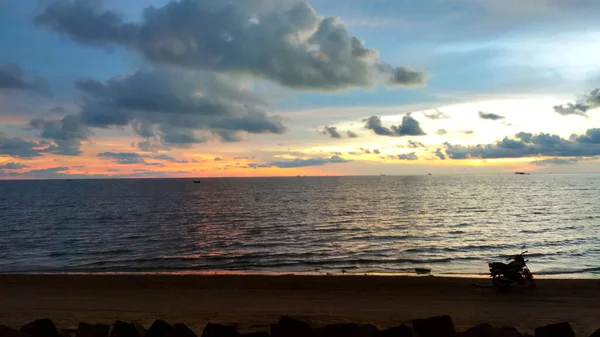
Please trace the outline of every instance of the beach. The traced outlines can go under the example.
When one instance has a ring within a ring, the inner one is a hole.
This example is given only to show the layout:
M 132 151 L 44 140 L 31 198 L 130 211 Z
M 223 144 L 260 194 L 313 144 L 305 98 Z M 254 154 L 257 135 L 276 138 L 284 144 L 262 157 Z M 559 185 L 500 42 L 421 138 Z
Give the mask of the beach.
M 390 276 L 210 275 L 47 275 L 0 275 L 0 324 L 16 327 L 38 318 L 50 318 L 61 328 L 75 327 L 79 321 L 91 323 L 112 323 L 117 319 L 136 322 L 148 327 L 157 317 L 173 323 L 184 322 L 199 335 L 207 322 L 236 325 L 240 331 L 253 331 L 268 330 L 268 325 L 277 321 L 281 315 L 288 315 L 302 319 L 316 326 L 345 322 L 372 323 L 381 328 L 410 323 L 414 319 L 444 314 L 451 315 L 459 331 L 483 322 L 499 326 L 513 326 L 524 332 L 532 332 L 535 327 L 562 321 L 570 322 L 578 336 L 587 336 L 600 327 L 600 280 L 582 280 L 538 279 L 538 288 L 516 288 L 507 293 L 501 293 L 488 286 L 492 283 L 486 278 L 469 278 Z

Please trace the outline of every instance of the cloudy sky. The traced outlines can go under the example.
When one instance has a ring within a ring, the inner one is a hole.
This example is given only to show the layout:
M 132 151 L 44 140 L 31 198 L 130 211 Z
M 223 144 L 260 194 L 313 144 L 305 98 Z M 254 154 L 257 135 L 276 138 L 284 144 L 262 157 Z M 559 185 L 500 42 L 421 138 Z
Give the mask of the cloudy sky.
M 346 175 L 385 174 L 542 172 L 600 172 L 600 25 L 595 14 L 600 11 L 600 2 L 592 0 L 313 0 L 130 0 L 48 0 L 32 1 L 0 0 L 0 179 L 44 178 Z

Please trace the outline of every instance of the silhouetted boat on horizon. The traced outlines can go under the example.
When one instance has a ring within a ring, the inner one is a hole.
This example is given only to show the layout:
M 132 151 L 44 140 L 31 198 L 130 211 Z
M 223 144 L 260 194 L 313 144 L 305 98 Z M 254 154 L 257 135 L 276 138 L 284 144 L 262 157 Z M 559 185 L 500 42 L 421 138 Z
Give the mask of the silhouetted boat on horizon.
M 196 180 L 192 181 L 195 183 L 193 184 L 198 184 L 202 182 L 200 181 L 194 181 Z

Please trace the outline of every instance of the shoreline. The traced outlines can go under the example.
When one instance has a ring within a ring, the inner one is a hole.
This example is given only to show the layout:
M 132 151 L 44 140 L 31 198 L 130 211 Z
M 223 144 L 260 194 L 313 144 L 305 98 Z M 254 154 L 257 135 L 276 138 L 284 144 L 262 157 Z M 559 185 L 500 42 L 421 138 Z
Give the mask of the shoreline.
M 97 272 L 93 271 L 34 271 L 12 272 L 0 272 L 0 277 L 6 275 L 27 275 L 31 276 L 42 275 L 59 275 L 102 276 L 106 275 L 123 276 L 275 276 L 291 276 L 332 277 L 346 276 L 351 277 L 427 277 L 446 278 L 469 279 L 490 279 L 490 275 L 486 273 L 482 274 L 435 273 L 421 274 L 415 272 L 411 273 L 388 273 L 368 272 L 364 273 L 356 272 L 340 272 L 336 273 L 330 272 L 282 272 L 260 271 L 239 271 L 217 270 L 200 271 L 183 270 L 179 271 L 101 271 Z M 533 273 L 535 279 L 550 280 L 600 280 L 600 274 L 584 273 L 561 273 L 539 274 Z
M 459 331 L 481 323 L 489 323 L 496 326 L 513 326 L 525 333 L 538 326 L 565 321 L 570 322 L 579 336 L 589 335 L 599 327 L 597 319 L 600 315 L 600 280 L 554 279 L 539 279 L 536 289 L 517 287 L 507 293 L 501 293 L 491 287 L 490 279 L 422 276 L 311 276 L 289 275 L 274 276 L 256 275 L 142 275 L 11 275 L 1 274 L 0 279 L 0 324 L 16 327 L 38 318 L 49 317 L 61 328 L 74 327 L 79 322 L 111 324 L 117 319 L 139 323 L 148 327 L 155 319 L 164 319 L 171 323 L 182 322 L 200 332 L 208 322 L 235 325 L 243 332 L 265 330 L 283 314 L 305 320 L 316 326 L 346 322 L 371 323 L 381 328 L 409 324 L 411 320 L 446 314 L 451 315 Z

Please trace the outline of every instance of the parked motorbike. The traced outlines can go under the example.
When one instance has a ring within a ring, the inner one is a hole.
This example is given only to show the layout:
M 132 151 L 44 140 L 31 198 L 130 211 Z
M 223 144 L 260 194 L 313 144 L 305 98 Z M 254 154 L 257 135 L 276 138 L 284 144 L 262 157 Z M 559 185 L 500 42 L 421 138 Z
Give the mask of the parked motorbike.
M 528 251 L 524 251 L 507 259 L 510 262 L 506 264 L 501 262 L 492 262 L 488 264 L 492 281 L 494 286 L 501 290 L 505 290 L 514 285 L 524 285 L 528 284 L 535 289 L 535 283 L 533 279 L 533 276 L 526 264 L 530 260 L 525 260 L 525 255 Z

